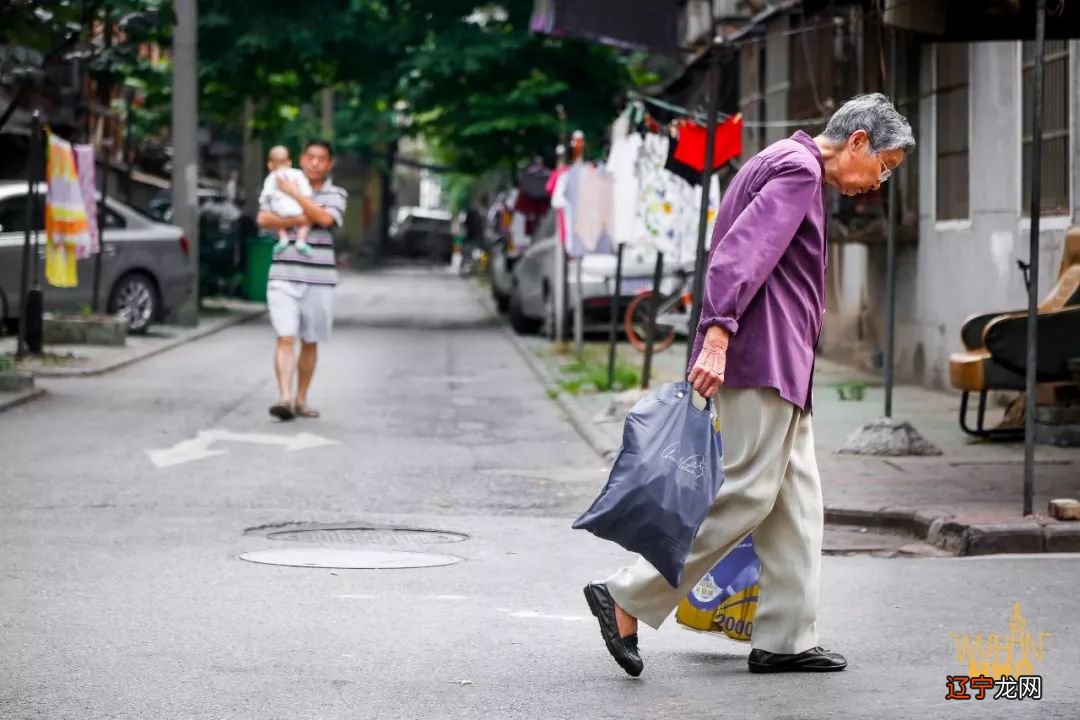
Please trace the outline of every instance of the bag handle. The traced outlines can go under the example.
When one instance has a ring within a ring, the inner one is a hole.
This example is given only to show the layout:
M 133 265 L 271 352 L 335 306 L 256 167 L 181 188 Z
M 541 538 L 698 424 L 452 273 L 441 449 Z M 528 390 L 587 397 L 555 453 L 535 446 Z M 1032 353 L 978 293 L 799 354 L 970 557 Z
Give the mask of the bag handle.
M 697 391 L 684 380 L 683 386 L 676 391 L 676 397 L 681 399 L 687 394 L 689 405 L 695 410 L 699 410 L 694 404 L 694 397 Z M 706 405 L 700 412 L 710 411 L 715 415 L 715 407 L 714 398 L 702 398 L 706 400 Z

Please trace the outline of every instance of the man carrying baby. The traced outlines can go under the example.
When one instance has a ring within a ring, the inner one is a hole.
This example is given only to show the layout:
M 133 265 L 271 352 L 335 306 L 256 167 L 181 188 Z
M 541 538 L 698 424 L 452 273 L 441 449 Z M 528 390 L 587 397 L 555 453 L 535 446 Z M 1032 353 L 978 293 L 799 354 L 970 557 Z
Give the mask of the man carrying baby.
M 341 226 L 346 208 L 347 193 L 328 179 L 333 163 L 331 146 L 324 141 L 316 140 L 307 144 L 300 158 L 300 166 L 314 194 L 307 198 L 299 186 L 285 178 L 277 179 L 278 188 L 301 206 L 304 215 L 283 218 L 268 206 L 260 205 L 257 221 L 261 228 L 275 232 L 288 231 L 291 237 L 299 227 L 309 223 L 312 227 L 308 240 L 312 254 L 306 255 L 291 244 L 273 259 L 269 274 L 267 301 L 271 323 L 277 336 L 275 367 L 280 399 L 270 409 L 270 414 L 284 421 L 297 417 L 314 418 L 320 414 L 308 404 L 308 393 L 317 362 L 318 343 L 329 342 L 332 328 L 334 291 L 337 275 L 332 230 Z M 300 344 L 298 362 L 296 356 L 297 340 Z M 296 376 L 295 393 L 292 387 Z
M 259 200 L 260 206 L 283 218 L 296 218 L 304 222 L 295 229 L 295 237 L 286 227 L 278 230 L 278 242 L 273 249 L 273 254 L 277 255 L 283 252 L 292 244 L 300 252 L 309 258 L 312 254 L 311 246 L 307 242 L 311 227 L 300 204 L 292 197 L 279 188 L 278 181 L 284 179 L 294 184 L 304 197 L 310 198 L 313 194 L 310 184 L 302 171 L 293 168 L 289 151 L 283 144 L 272 147 L 268 155 L 267 167 L 269 171 Z

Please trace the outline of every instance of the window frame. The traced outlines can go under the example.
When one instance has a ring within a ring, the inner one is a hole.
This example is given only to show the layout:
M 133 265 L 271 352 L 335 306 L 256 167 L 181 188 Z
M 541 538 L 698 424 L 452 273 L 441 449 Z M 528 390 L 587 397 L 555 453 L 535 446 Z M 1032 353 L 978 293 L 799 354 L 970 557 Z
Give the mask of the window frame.
M 933 218 L 936 230 L 940 231 L 971 228 L 973 221 L 971 183 L 972 161 L 971 142 L 974 135 L 974 112 L 972 72 L 975 48 L 973 43 L 963 43 L 967 50 L 967 82 L 965 86 L 967 98 L 967 140 L 966 147 L 967 169 L 966 179 L 968 187 L 965 215 L 959 217 L 943 218 L 939 216 L 940 205 L 938 191 L 941 183 L 938 123 L 940 109 L 939 96 L 938 70 L 941 44 L 935 44 L 932 49 L 933 53 L 931 84 L 933 100 L 933 175 L 934 179 L 932 196 L 933 208 Z M 950 86 L 949 90 L 960 88 L 961 86 Z
M 1075 210 L 1075 187 L 1076 118 L 1073 113 L 1080 98 L 1076 86 L 1080 74 L 1075 73 L 1075 65 L 1077 42 L 1067 39 L 1065 63 L 1068 74 L 1067 85 L 1070 95 L 1066 100 L 1068 141 L 1066 178 L 1068 182 L 1066 195 L 1068 206 L 1063 212 L 1051 214 L 1040 211 L 1040 227 L 1044 230 L 1062 230 L 1073 226 L 1072 220 Z M 1030 203 L 1024 196 L 1025 177 L 1024 172 L 1024 151 L 1025 147 L 1024 130 L 1024 41 L 1016 41 L 1016 66 L 1018 95 L 1017 110 L 1017 123 L 1018 131 L 1017 156 L 1017 201 L 1019 205 L 1020 227 L 1025 231 L 1031 226 Z M 1044 134 L 1043 142 L 1045 147 L 1046 138 Z

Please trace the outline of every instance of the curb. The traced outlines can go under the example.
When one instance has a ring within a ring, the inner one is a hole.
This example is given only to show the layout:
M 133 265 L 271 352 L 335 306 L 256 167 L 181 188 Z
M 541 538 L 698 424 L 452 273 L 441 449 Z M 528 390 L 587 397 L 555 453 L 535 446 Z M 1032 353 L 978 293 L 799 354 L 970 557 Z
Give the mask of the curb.
M 1080 553 L 1080 523 L 1044 521 L 1032 517 L 985 523 L 967 522 L 961 517 L 934 515 L 926 512 L 902 508 L 886 508 L 874 510 L 825 506 L 825 522 L 831 525 L 852 525 L 905 531 L 918 539 L 961 556 L 977 556 L 1002 554 Z
M 567 415 L 572 425 L 594 452 L 606 461 L 612 459 L 618 450 L 618 446 L 614 444 L 600 431 L 595 428 L 595 424 L 564 392 L 558 392 L 553 399 Z M 512 343 L 545 387 L 549 389 L 558 389 L 557 383 L 543 363 L 530 351 L 512 331 L 504 328 L 504 332 L 510 336 Z
M 613 444 L 603 433 L 596 429 L 591 419 L 574 403 L 566 397 L 564 393 L 558 392 L 553 399 L 567 415 L 571 424 L 591 449 L 605 461 L 610 461 L 618 451 L 618 446 Z M 545 366 L 514 332 L 503 323 L 500 323 L 500 330 L 517 351 L 547 390 L 558 390 L 558 384 Z M 475 290 L 478 302 L 497 317 L 500 315 L 492 300 L 474 283 L 469 284 Z
M 968 523 L 961 518 L 905 508 L 865 509 L 825 506 L 825 524 L 836 526 L 859 526 L 903 531 L 922 541 L 961 556 L 974 556 L 1000 554 L 1080 553 L 1080 522 L 1048 524 L 1033 518 L 1015 519 L 997 523 Z M 559 393 L 554 399 L 568 416 L 572 425 L 590 447 L 605 461 L 610 461 L 618 450 L 565 393 Z M 546 367 L 512 330 L 503 325 L 501 329 L 544 386 L 557 389 L 557 384 Z M 473 284 L 479 302 L 491 312 L 498 314 L 493 302 Z
M 41 388 L 35 388 L 35 389 L 18 393 L 11 393 L 12 397 L 5 397 L 9 393 L 4 393 L 0 394 L 0 413 L 11 410 L 43 397 L 46 393 L 45 389 Z
M 51 370 L 46 369 L 33 372 L 36 377 L 97 377 L 118 370 L 184 345 L 204 338 L 266 314 L 267 308 L 260 308 L 256 310 L 242 311 L 218 324 L 199 329 L 189 335 L 167 341 L 161 345 L 102 366 L 83 369 L 76 368 Z

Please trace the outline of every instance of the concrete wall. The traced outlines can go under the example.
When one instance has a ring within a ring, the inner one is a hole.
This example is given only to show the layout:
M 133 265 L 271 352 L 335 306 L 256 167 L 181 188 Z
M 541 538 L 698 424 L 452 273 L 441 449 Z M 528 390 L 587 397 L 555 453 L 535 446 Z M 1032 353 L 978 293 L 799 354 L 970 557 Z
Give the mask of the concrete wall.
M 914 284 L 898 283 L 904 289 L 899 306 L 911 311 L 898 336 L 899 361 L 905 374 L 917 374 L 928 386 L 946 386 L 948 355 L 962 348 L 959 337 L 962 324 L 970 314 L 1027 307 L 1025 286 L 1015 261 L 1029 259 L 1030 224 L 1021 207 L 1021 76 L 1017 42 L 972 44 L 971 49 L 970 219 L 939 224 L 935 218 L 936 176 L 934 158 L 935 103 L 932 97 L 920 104 L 921 128 L 925 128 L 920 145 L 920 241 L 914 259 Z M 1080 125 L 1076 86 L 1080 73 L 1078 43 L 1072 42 L 1070 62 L 1071 95 L 1071 188 L 1073 203 L 1071 216 L 1041 218 L 1039 299 L 1053 287 L 1061 258 L 1065 230 L 1077 221 L 1080 204 L 1080 147 L 1077 142 Z M 923 54 L 922 81 L 925 91 L 932 87 L 932 50 L 927 46 Z M 926 362 L 923 368 L 913 367 L 914 355 L 921 350 Z
M 896 370 L 898 378 L 940 388 L 948 387 L 948 355 L 961 349 L 960 330 L 965 320 L 974 313 L 1026 309 L 1027 295 L 1016 261 L 1029 259 L 1030 224 L 1021 205 L 1021 80 L 1019 50 L 1016 42 L 972 44 L 971 49 L 970 218 L 960 221 L 936 221 L 935 104 L 933 96 L 933 48 L 924 45 L 921 61 L 918 152 L 919 244 L 897 247 Z M 822 351 L 870 368 L 880 361 L 884 343 L 885 246 L 832 246 L 829 304 Z M 1077 85 L 1080 75 L 1080 43 L 1073 42 L 1070 63 L 1071 96 L 1072 216 L 1041 218 L 1039 299 L 1049 292 L 1056 280 L 1066 228 L 1080 222 L 1080 112 Z

